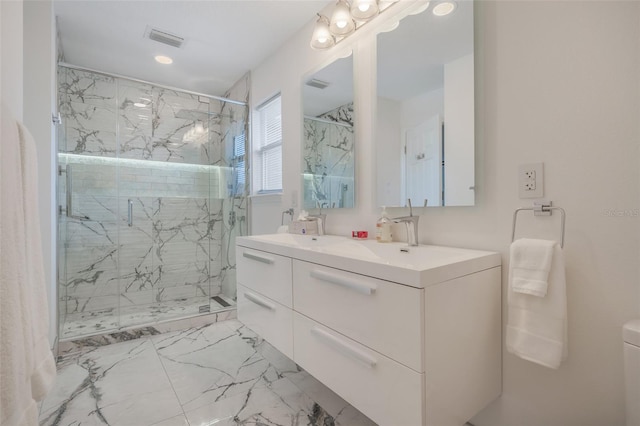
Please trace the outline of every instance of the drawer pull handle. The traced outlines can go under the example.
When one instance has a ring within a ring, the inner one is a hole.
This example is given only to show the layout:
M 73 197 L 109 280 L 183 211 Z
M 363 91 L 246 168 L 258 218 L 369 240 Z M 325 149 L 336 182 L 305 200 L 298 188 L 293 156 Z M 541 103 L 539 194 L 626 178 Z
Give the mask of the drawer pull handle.
M 275 310 L 275 305 L 272 304 L 255 295 L 251 293 L 245 292 L 244 297 L 250 301 L 262 307 L 266 308 L 270 310 Z
M 370 295 L 376 292 L 377 286 L 355 279 L 324 271 L 314 269 L 310 273 L 311 277 L 324 281 L 346 287 L 361 293 Z
M 261 262 L 267 264 L 272 264 L 274 263 L 274 259 L 266 256 L 261 256 L 256 254 L 245 252 L 243 252 L 243 257 Z
M 377 363 L 376 359 L 356 348 L 352 346 L 331 334 L 317 327 L 312 327 L 311 333 L 319 337 L 344 354 L 353 358 L 370 368 L 375 367 Z

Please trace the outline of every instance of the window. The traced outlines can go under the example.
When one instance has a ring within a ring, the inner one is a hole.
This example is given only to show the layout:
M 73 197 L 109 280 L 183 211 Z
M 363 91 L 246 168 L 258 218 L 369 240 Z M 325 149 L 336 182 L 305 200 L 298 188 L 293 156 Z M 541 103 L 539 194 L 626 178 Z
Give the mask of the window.
M 254 154 L 254 187 L 256 193 L 261 194 L 282 191 L 282 130 L 281 107 L 281 98 L 279 94 L 257 108 L 257 121 L 258 125 L 256 129 L 256 144 Z
M 231 189 L 231 196 L 240 196 L 244 194 L 246 181 L 245 158 L 245 146 L 246 138 L 244 132 L 243 134 L 233 137 L 233 156 L 232 160 L 233 180 L 233 186 Z

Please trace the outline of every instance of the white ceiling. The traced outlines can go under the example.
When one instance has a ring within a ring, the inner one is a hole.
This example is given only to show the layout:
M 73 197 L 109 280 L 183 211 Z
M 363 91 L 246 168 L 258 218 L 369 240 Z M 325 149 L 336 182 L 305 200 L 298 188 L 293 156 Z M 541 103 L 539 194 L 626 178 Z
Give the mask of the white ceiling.
M 202 93 L 220 96 L 247 72 L 257 66 L 291 37 L 314 18 L 316 13 L 333 1 L 321 0 L 207 0 L 193 1 L 139 0 L 53 0 L 65 62 L 75 65 Z M 181 48 L 174 48 L 143 37 L 149 26 L 183 37 L 187 40 Z M 154 61 L 154 56 L 160 54 L 171 56 L 175 62 L 170 65 L 160 65 Z

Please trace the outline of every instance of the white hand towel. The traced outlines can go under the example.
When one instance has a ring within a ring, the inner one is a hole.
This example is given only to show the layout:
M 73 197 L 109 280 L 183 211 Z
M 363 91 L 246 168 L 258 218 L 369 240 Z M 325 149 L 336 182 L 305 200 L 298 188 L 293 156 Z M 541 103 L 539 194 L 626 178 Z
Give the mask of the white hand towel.
M 508 351 L 522 358 L 556 370 L 568 355 L 567 316 L 567 305 L 565 272 L 563 252 L 559 244 L 554 243 L 552 259 L 548 276 L 548 289 L 544 297 L 540 297 L 529 294 L 516 292 L 512 286 L 513 268 L 509 269 L 508 318 L 506 333 L 506 345 Z
M 527 239 L 520 239 L 512 243 L 510 251 L 511 287 L 514 292 L 529 294 L 536 296 L 543 297 L 546 295 L 548 284 L 548 278 L 552 260 L 555 242 L 549 240 Z

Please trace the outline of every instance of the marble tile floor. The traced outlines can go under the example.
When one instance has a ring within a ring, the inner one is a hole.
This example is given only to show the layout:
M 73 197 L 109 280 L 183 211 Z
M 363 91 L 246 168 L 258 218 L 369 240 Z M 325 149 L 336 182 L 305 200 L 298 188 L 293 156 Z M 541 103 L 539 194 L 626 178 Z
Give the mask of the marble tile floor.
M 375 426 L 375 424 L 235 319 L 159 334 L 142 334 L 136 339 L 95 347 L 85 347 L 61 356 L 58 362 L 58 377 L 53 389 L 41 405 L 40 426 L 61 425 L 183 426 L 226 425 L 285 426 L 309 425 L 328 426 Z
M 190 317 L 199 314 L 199 306 L 207 303 L 207 298 L 195 298 L 174 300 L 151 304 L 133 306 L 122 308 L 118 315 L 118 309 L 106 309 L 101 311 L 73 313 L 66 315 L 61 332 L 61 340 L 77 339 L 81 337 L 114 331 L 124 328 L 139 325 L 156 323 L 163 320 Z M 228 306 L 224 306 L 213 299 L 209 298 L 210 312 L 223 311 L 235 306 L 236 302 L 232 299 L 221 295 L 217 295 L 226 302 Z

